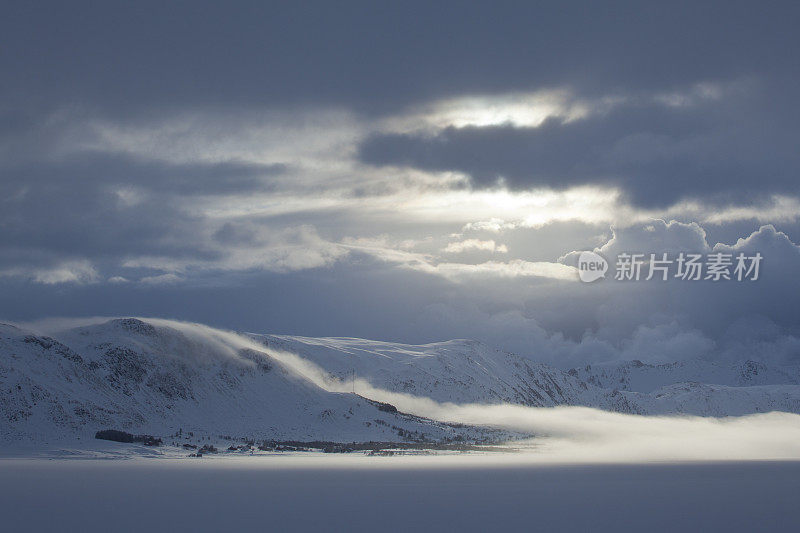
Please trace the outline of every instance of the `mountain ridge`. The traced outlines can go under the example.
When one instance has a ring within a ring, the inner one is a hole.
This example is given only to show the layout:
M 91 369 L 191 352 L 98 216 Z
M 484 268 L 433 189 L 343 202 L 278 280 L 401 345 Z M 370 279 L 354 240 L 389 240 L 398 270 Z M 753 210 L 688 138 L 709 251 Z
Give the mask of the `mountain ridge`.
M 117 318 L 42 335 L 11 324 L 0 323 L 0 429 L 3 440 L 56 440 L 63 436 L 89 435 L 98 430 L 111 428 L 167 436 L 179 431 L 208 436 L 224 434 L 250 438 L 341 441 L 394 440 L 498 439 L 509 435 L 487 427 L 465 427 L 378 407 L 395 393 L 445 404 L 514 404 L 531 407 L 585 406 L 623 413 L 646 415 L 687 414 L 705 416 L 729 416 L 777 410 L 800 413 L 800 386 L 794 368 L 775 368 L 755 360 L 726 365 L 698 360 L 654 366 L 634 360 L 563 371 L 467 338 L 419 345 L 330 337 L 321 338 L 229 332 L 200 325 L 157 319 Z

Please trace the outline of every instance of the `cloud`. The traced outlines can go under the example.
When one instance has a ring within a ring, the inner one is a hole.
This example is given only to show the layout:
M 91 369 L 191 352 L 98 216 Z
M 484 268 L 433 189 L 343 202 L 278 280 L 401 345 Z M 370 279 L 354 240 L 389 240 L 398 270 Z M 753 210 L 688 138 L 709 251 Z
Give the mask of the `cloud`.
M 491 277 L 504 278 L 546 278 L 571 281 L 575 281 L 577 274 L 573 268 L 556 263 L 544 262 L 533 262 L 518 260 L 512 260 L 507 262 L 492 261 L 475 264 L 451 263 L 440 263 L 425 271 L 440 275 L 458 281 L 465 281 L 470 279 Z
M 796 248 L 789 237 L 798 228 L 797 81 L 795 18 L 782 6 L 636 4 L 614 9 L 590 2 L 568 5 L 410 5 L 306 8 L 293 5 L 184 9 L 177 5 L 130 9 L 123 6 L 13 7 L 0 21 L 5 46 L 0 63 L 8 81 L 0 86 L 0 262 L 3 314 L 31 318 L 53 312 L 96 315 L 141 313 L 190 317 L 229 326 L 328 335 L 343 334 L 422 341 L 477 335 L 536 357 L 565 362 L 626 358 L 639 351 L 654 361 L 677 356 L 740 357 L 746 349 L 792 359 L 799 316 L 785 295 L 796 293 Z M 717 250 L 714 239 L 726 241 L 719 249 L 765 250 L 763 278 L 754 285 L 579 284 L 567 259 L 572 249 Z M 761 318 L 777 329 L 755 328 Z
M 402 114 L 384 120 L 382 125 L 385 129 L 398 132 L 426 130 L 434 132 L 448 126 L 459 127 L 472 126 L 481 127 L 501 125 L 511 125 L 515 127 L 536 127 L 550 117 L 572 120 L 583 117 L 593 111 L 613 105 L 613 98 L 602 102 L 590 102 L 578 100 L 566 88 L 525 93 L 495 94 L 456 97 L 418 105 L 404 110 Z
M 92 263 L 86 260 L 69 260 L 50 267 L 45 267 L 29 269 L 25 269 L 13 268 L 0 271 L 0 276 L 26 278 L 36 283 L 47 285 L 53 285 L 67 283 L 75 283 L 79 284 L 92 283 L 99 280 L 98 273 Z
M 430 255 L 409 265 L 434 272 L 452 272 L 517 273 L 529 277 L 533 269 L 489 264 L 477 269 L 481 245 L 442 242 L 460 229 L 463 241 L 495 242 L 494 252 L 525 264 L 541 263 L 538 272 L 554 274 L 557 268 L 544 265 L 570 249 L 565 243 L 587 240 L 585 236 L 559 239 L 533 232 L 556 222 L 594 225 L 611 223 L 621 228 L 656 216 L 725 224 L 732 220 L 796 220 L 796 197 L 773 195 L 758 204 L 721 208 L 687 200 L 665 210 L 630 206 L 615 184 L 576 186 L 561 190 L 464 189 L 464 174 L 366 166 L 355 160 L 359 141 L 396 118 L 409 117 L 427 105 L 424 101 L 416 108 L 394 112 L 388 119 L 327 107 L 299 109 L 259 108 L 173 109 L 134 117 L 71 107 L 43 115 L 15 113 L 15 126 L 30 133 L 31 146 L 23 150 L 12 137 L 0 139 L 9 154 L 18 154 L 4 162 L 8 178 L 0 187 L 5 199 L 0 224 L 8 232 L 7 245 L 0 249 L 0 269 L 48 268 L 77 254 L 90 260 L 102 278 L 140 279 L 170 272 L 192 281 L 211 271 L 236 273 L 259 269 L 282 272 L 328 267 L 348 256 L 346 239 L 371 239 L 377 234 L 390 235 L 396 249 Z M 633 104 L 624 99 L 600 106 L 603 99 L 535 91 L 498 95 L 499 114 L 536 100 L 553 101 L 567 109 L 596 105 L 584 113 L 555 113 L 563 126 L 603 117 Z M 651 93 L 645 104 L 669 110 L 692 108 L 723 99 L 730 90 L 722 83 L 701 89 Z M 470 97 L 435 100 L 432 110 L 470 108 Z M 297 238 L 289 236 L 303 226 L 321 234 Z M 458 261 L 441 258 L 442 250 L 459 255 Z M 593 229 L 592 239 L 602 238 L 604 229 Z M 524 235 L 540 240 L 535 247 Z M 480 98 L 495 102 L 489 92 Z M 442 262 L 446 267 L 429 269 Z
M 797 360 L 798 314 L 781 295 L 800 289 L 795 273 L 800 267 L 800 248 L 769 224 L 733 245 L 708 244 L 706 231 L 696 223 L 655 220 L 627 227 L 615 228 L 611 239 L 595 249 L 611 257 L 622 251 L 662 252 L 695 251 L 706 253 L 714 251 L 760 253 L 764 256 L 760 281 L 721 283 L 680 281 L 623 283 L 609 279 L 590 285 L 573 282 L 554 285 L 524 286 L 521 276 L 498 277 L 503 283 L 489 283 L 483 265 L 473 266 L 470 281 L 471 297 L 453 298 L 426 308 L 416 325 L 420 332 L 441 338 L 468 335 L 561 367 L 577 366 L 605 361 L 637 359 L 659 363 L 695 358 L 730 361 L 751 358 L 782 364 Z M 567 254 L 561 260 L 571 265 L 576 254 Z
M 441 277 L 456 282 L 463 282 L 475 279 L 510 278 L 520 278 L 533 279 L 537 278 L 576 281 L 577 273 L 574 267 L 554 262 L 538 261 L 526 261 L 519 259 L 513 259 L 506 262 L 495 261 L 473 262 L 452 262 L 443 260 L 435 255 L 408 251 L 394 247 L 383 239 L 375 241 L 368 240 L 346 239 L 344 245 L 348 248 L 384 262 L 396 264 L 403 268 Z M 494 253 L 505 253 L 509 251 L 502 245 L 497 245 L 492 241 L 467 240 L 462 242 L 451 243 L 442 251 L 446 253 L 460 253 L 477 250 L 490 251 Z
M 513 229 L 519 225 L 512 222 L 509 222 L 497 217 L 486 220 L 471 222 L 464 225 L 463 231 L 487 231 L 495 233 L 499 233 L 505 229 Z
M 716 96 L 694 101 L 691 97 L 651 98 L 630 98 L 604 112 L 569 119 L 552 115 L 533 126 L 520 126 L 513 122 L 444 127 L 434 132 L 376 133 L 364 141 L 359 148 L 359 157 L 364 162 L 379 166 L 408 167 L 437 172 L 460 172 L 469 176 L 471 185 L 477 189 L 505 187 L 511 190 L 551 189 L 562 190 L 585 185 L 619 188 L 635 206 L 666 208 L 682 201 L 700 198 L 722 205 L 733 203 L 741 205 L 763 200 L 773 194 L 797 195 L 799 191 L 794 176 L 800 168 L 800 159 L 787 141 L 796 126 L 783 120 L 781 108 L 762 104 L 770 91 L 757 85 L 734 83 L 729 91 L 711 91 Z M 766 126 L 755 135 L 745 121 L 759 115 Z
M 507 253 L 508 251 L 507 247 L 502 244 L 496 244 L 494 240 L 490 240 L 466 239 L 468 240 L 453 242 L 449 243 L 442 251 L 446 253 L 460 253 L 471 250 L 482 251 L 486 251 L 494 253 Z
M 83 283 L 87 283 L 97 280 L 98 276 L 97 271 L 89 261 L 71 261 L 62 263 L 55 267 L 50 269 L 37 269 L 32 272 L 33 280 L 36 282 L 46 284 L 54 284 L 70 282 Z
M 610 240 L 597 249 L 610 258 L 624 252 L 677 253 L 684 252 L 706 253 L 712 250 L 706 240 L 706 231 L 696 222 L 684 223 L 673 220 L 667 221 L 658 219 L 647 222 L 624 227 L 612 228 L 612 236 Z
M 343 335 L 420 343 L 457 338 L 473 338 L 564 368 L 607 361 L 639 359 L 659 363 L 696 358 L 725 361 L 754 359 L 786 364 L 797 360 L 800 316 L 785 295 L 800 290 L 795 273 L 800 267 L 797 248 L 786 235 L 767 225 L 732 245 L 709 245 L 706 228 L 697 224 L 657 220 L 617 228 L 599 244 L 596 238 L 601 228 L 577 225 L 505 231 L 503 239 L 512 238 L 515 231 L 527 231 L 503 261 L 486 261 L 478 257 L 462 262 L 447 260 L 437 253 L 446 242 L 419 241 L 410 249 L 402 238 L 346 239 L 339 243 L 326 240 L 309 227 L 274 231 L 251 220 L 242 220 L 220 228 L 217 237 L 228 252 L 215 260 L 180 262 L 167 257 L 133 258 L 125 266 L 134 280 L 183 281 L 158 285 L 157 299 L 138 289 L 145 283 L 71 284 L 68 308 L 54 295 L 5 284 L 6 317 L 35 318 L 46 308 L 49 314 L 109 314 L 130 313 L 180 316 L 241 329 L 312 335 Z M 574 231 L 568 242 L 585 242 L 612 253 L 616 250 L 740 249 L 748 253 L 758 249 L 764 256 L 761 280 L 753 283 L 669 282 L 624 283 L 607 280 L 589 285 L 578 282 L 574 268 L 556 261 L 558 243 Z M 553 259 L 537 261 L 510 257 L 523 242 L 540 249 L 548 235 L 554 238 Z M 274 309 L 264 304 L 264 295 L 280 295 L 281 304 Z
M 328 266 L 347 255 L 349 251 L 344 247 L 321 238 L 315 227 L 309 225 L 281 228 L 272 228 L 267 225 L 260 225 L 252 221 L 245 221 L 236 223 L 228 222 L 213 233 L 214 244 L 208 242 L 206 246 L 215 252 L 211 259 L 191 258 L 183 259 L 166 256 L 141 256 L 124 261 L 125 268 L 140 268 L 160 270 L 183 274 L 193 270 L 218 271 L 232 271 L 263 270 L 277 272 L 285 272 L 317 268 Z
M 9 53 L 3 60 L 4 71 L 17 73 L 3 89 L 3 102 L 79 102 L 126 113 L 177 106 L 218 106 L 230 103 L 295 105 L 320 102 L 360 108 L 373 113 L 464 94 L 509 93 L 562 84 L 580 85 L 582 90 L 595 94 L 617 87 L 657 89 L 667 96 L 675 87 L 704 77 L 717 81 L 742 72 L 771 73 L 795 70 L 786 52 L 796 43 L 790 8 L 779 4 L 763 7 L 709 3 L 702 6 L 647 4 L 617 6 L 613 14 L 589 1 L 566 7 L 557 3 L 505 6 L 427 6 L 421 18 L 418 5 L 404 4 L 381 8 L 366 6 L 347 12 L 323 4 L 310 11 L 298 6 L 217 6 L 203 1 L 199 10 L 176 5 L 160 6 L 157 11 L 116 6 L 56 8 L 44 13 L 29 6 L 17 7 L 1 22 Z M 141 30 L 156 13 L 161 24 L 151 27 L 148 42 L 142 43 Z M 33 75 L 41 71 L 50 73 L 46 81 Z
M 0 253 L 0 262 L 14 263 L 51 261 L 59 256 L 81 254 L 99 265 L 112 257 L 140 254 L 168 253 L 177 256 L 209 256 L 202 248 L 197 230 L 203 226 L 201 217 L 189 208 L 186 196 L 225 194 L 260 187 L 261 171 L 269 174 L 271 170 L 245 165 L 176 165 L 101 154 L 82 154 L 56 164 L 48 160 L 3 168 L 5 178 L 0 186 L 5 199 L 0 214 L 0 223 L 7 235 Z
M 209 266 L 229 270 L 263 269 L 280 272 L 318 268 L 328 266 L 347 255 L 348 251 L 342 247 L 321 237 L 314 226 L 306 225 L 277 229 L 250 223 L 246 223 L 238 228 L 245 232 L 250 229 L 253 233 L 230 236 L 230 233 L 236 231 L 232 225 L 225 225 L 217 235 L 218 240 L 234 239 L 236 246 L 228 248 L 227 258 Z
M 284 164 L 262 164 L 232 161 L 216 162 L 189 162 L 185 163 L 167 162 L 119 154 L 112 152 L 78 151 L 54 161 L 36 162 L 14 165 L 6 168 L 9 178 L 3 185 L 8 189 L 25 187 L 31 193 L 56 189 L 59 184 L 66 182 L 77 188 L 101 188 L 112 191 L 140 191 L 144 194 L 215 195 L 270 190 L 270 178 L 281 175 L 287 170 Z
M 622 341 L 620 354 L 617 359 L 626 360 L 638 360 L 649 363 L 657 363 L 661 364 L 687 360 L 709 358 L 717 344 L 698 330 L 681 327 L 675 322 L 656 326 L 640 325 L 631 337 Z

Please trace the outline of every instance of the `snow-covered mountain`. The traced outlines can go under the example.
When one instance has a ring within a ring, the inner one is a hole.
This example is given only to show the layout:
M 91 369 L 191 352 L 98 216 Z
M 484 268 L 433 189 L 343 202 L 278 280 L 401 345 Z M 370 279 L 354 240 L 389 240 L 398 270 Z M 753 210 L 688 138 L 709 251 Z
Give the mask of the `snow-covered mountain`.
M 773 368 L 753 360 L 731 365 L 697 361 L 652 366 L 635 361 L 574 369 L 566 372 L 466 339 L 417 346 L 348 338 L 315 338 L 224 332 L 203 326 L 162 320 L 125 318 L 69 329 L 45 337 L 10 325 L 0 325 L 0 439 L 9 440 L 31 439 L 40 443 L 66 437 L 88 437 L 101 428 L 164 436 L 191 432 L 196 435 L 279 440 L 377 441 L 503 438 L 504 434 L 492 429 L 453 425 L 395 411 L 382 403 L 398 393 L 442 403 L 515 404 L 536 407 L 580 405 L 633 414 L 664 414 L 679 413 L 720 416 L 772 411 L 800 412 L 800 372 L 791 368 Z
M 763 385 L 796 385 L 800 376 L 795 368 L 775 368 L 753 360 L 731 363 L 702 360 L 693 360 L 655 365 L 643 363 L 635 360 L 618 363 L 609 363 L 570 370 L 570 374 L 599 387 L 640 392 L 649 392 L 675 383 L 688 382 L 700 382 L 737 387 Z
M 374 387 L 431 399 L 438 402 L 463 403 L 511 403 L 529 406 L 546 407 L 560 405 L 602 405 L 605 399 L 605 392 L 575 377 L 543 364 L 534 362 L 512 353 L 501 351 L 474 340 L 458 340 L 422 345 L 409 345 L 351 338 L 316 338 L 249 334 L 250 338 L 266 346 L 297 354 L 345 382 L 353 376 L 367 380 Z
M 457 340 L 416 346 L 349 338 L 315 338 L 250 334 L 251 338 L 265 345 L 297 354 L 343 380 L 354 374 L 378 388 L 429 398 L 439 402 L 466 403 L 512 403 L 530 406 L 579 405 L 635 414 L 689 414 L 705 416 L 722 416 L 774 411 L 800 412 L 800 371 L 795 368 L 772 368 L 757 361 L 746 361 L 728 365 L 705 361 L 690 361 L 661 365 L 649 365 L 636 361 L 586 367 L 565 372 L 512 353 L 504 352 L 473 340 Z
M 213 330 L 155 320 L 121 319 L 70 330 L 59 335 L 59 340 L 34 334 L 9 325 L 0 325 L 0 436 L 6 440 L 32 439 L 41 443 L 65 437 L 90 437 L 95 431 L 108 428 L 165 436 L 179 432 L 201 436 L 229 435 L 238 438 L 349 441 L 392 441 L 418 439 L 480 438 L 493 436 L 491 431 L 478 428 L 461 428 L 396 412 L 358 395 L 326 391 L 263 351 L 251 348 L 240 337 Z
M 626 398 L 635 411 L 644 414 L 667 414 L 680 413 L 707 416 L 731 416 L 773 411 L 800 412 L 800 370 L 796 367 L 773 367 L 761 362 L 751 360 L 732 362 L 693 360 L 654 365 L 635 360 L 590 366 L 570 370 L 569 374 L 590 384 L 608 390 L 616 390 Z
M 770 385 L 739 387 L 693 382 L 684 382 L 661 387 L 649 393 L 624 393 L 631 404 L 636 406 L 639 413 L 654 414 L 673 414 L 677 413 L 719 417 L 726 416 L 735 416 L 776 411 L 800 413 L 800 385 Z

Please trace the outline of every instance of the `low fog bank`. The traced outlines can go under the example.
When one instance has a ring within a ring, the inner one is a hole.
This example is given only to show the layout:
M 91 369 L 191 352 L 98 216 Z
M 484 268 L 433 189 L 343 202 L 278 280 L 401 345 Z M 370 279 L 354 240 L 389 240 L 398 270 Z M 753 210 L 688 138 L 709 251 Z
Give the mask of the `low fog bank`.
M 690 460 L 767 460 L 800 459 L 800 415 L 780 412 L 763 413 L 745 416 L 720 418 L 689 416 L 647 416 L 616 413 L 587 407 L 565 406 L 542 408 L 506 404 L 488 405 L 473 404 L 469 405 L 441 404 L 425 399 L 378 389 L 357 380 L 356 389 L 360 394 L 393 404 L 402 411 L 448 422 L 497 427 L 536 435 L 535 439 L 518 443 L 523 451 L 532 453 L 536 459 L 575 462 L 628 462 Z

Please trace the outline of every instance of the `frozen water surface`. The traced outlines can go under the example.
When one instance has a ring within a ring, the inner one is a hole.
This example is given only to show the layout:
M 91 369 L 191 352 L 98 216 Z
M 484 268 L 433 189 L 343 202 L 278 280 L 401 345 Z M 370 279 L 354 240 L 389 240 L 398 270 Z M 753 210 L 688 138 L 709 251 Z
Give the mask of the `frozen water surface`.
M 800 510 L 796 500 L 800 487 L 800 462 L 699 462 L 627 464 L 561 464 L 518 461 L 512 456 L 465 455 L 414 457 L 375 457 L 312 454 L 304 455 L 247 457 L 101 459 L 102 455 L 85 458 L 0 458 L 0 509 L 5 531 L 222 531 L 245 530 L 284 531 L 478 531 L 526 530 L 533 531 L 796 531 Z

